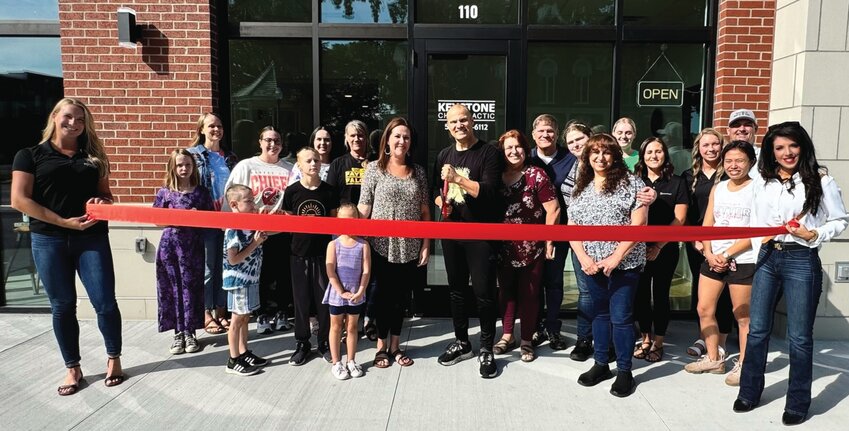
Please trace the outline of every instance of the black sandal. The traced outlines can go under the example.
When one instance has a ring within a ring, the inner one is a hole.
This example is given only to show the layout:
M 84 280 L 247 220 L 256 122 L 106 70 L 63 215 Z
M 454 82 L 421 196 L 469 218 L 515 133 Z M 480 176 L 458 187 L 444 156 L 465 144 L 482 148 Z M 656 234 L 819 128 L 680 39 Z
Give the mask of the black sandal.
M 122 374 L 109 376 L 107 375 L 104 380 L 105 387 L 111 387 L 119 385 L 123 383 L 125 379 L 125 376 L 122 370 Z M 109 358 L 107 361 L 107 369 L 110 360 L 113 360 L 117 358 Z M 123 366 L 122 369 L 123 371 Z
M 403 367 L 414 365 L 414 361 L 406 355 L 404 351 L 398 349 L 391 353 L 391 355 L 394 359 L 397 364 Z
M 84 377 L 80 370 L 80 377 L 75 384 L 60 385 L 57 389 L 58 396 L 69 396 L 74 394 L 78 392 L 80 388 L 80 386 L 84 381 Z M 79 368 L 79 364 L 78 366 L 70 368 Z
M 648 362 L 653 363 L 661 361 L 664 353 L 663 347 L 658 348 L 650 350 L 644 359 Z
M 632 356 L 637 359 L 645 359 L 650 352 L 652 347 L 652 342 L 639 342 L 636 346 L 635 350 Z

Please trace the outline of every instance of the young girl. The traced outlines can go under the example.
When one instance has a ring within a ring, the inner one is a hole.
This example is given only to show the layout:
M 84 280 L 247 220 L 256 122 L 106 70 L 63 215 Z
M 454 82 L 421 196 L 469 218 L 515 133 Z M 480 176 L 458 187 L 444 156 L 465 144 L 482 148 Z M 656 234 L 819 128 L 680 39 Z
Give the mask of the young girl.
M 347 330 L 349 334 L 356 334 L 359 316 L 365 299 L 365 293 L 370 277 L 370 247 L 366 241 L 358 237 L 347 235 L 341 235 L 328 244 L 326 254 L 326 265 L 329 282 L 322 303 L 329 305 L 330 319 L 329 339 L 332 364 L 331 372 L 337 379 L 344 380 L 350 377 L 359 377 L 363 375 L 363 369 L 355 361 L 357 337 L 346 337 L 348 362 L 345 366 L 341 361 L 341 334 L 347 318 Z M 358 209 L 351 202 L 340 206 L 337 214 L 339 218 L 358 218 Z
M 204 288 L 204 242 L 202 229 L 183 227 L 165 227 L 157 251 L 156 265 L 159 331 L 175 330 L 175 337 L 170 349 L 171 354 L 196 353 L 200 348 L 195 336 L 195 330 L 203 328 L 204 308 L 203 298 Z M 192 209 L 211 211 L 213 207 L 212 199 L 208 190 L 200 184 L 195 160 L 188 151 L 181 149 L 171 153 L 167 166 L 164 186 L 157 191 L 153 206 L 157 208 Z

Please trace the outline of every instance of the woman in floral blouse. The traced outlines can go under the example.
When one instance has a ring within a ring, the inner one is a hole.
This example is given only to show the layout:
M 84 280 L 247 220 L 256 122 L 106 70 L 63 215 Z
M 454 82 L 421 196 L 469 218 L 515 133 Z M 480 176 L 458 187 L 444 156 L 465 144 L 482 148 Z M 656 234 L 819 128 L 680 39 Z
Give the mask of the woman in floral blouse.
M 635 385 L 631 370 L 631 350 L 635 340 L 632 309 L 641 271 L 645 263 L 645 244 L 640 242 L 622 241 L 570 241 L 571 247 L 580 264 L 580 269 L 587 275 L 586 280 L 594 304 L 592 326 L 595 341 L 594 366 L 579 377 L 578 382 L 584 386 L 592 386 L 613 377 L 607 363 L 611 326 L 612 322 L 613 341 L 617 357 L 617 378 L 610 391 L 614 396 L 625 397 L 632 393 Z M 630 173 L 623 160 L 623 153 L 615 138 L 607 134 L 596 134 L 588 140 L 581 155 L 578 178 L 567 209 L 570 225 L 645 225 L 647 221 L 647 208 L 637 202 L 636 193 L 645 186 L 643 181 Z
M 512 241 L 505 243 L 499 255 L 500 262 L 498 274 L 500 300 L 503 323 L 503 337 L 493 346 L 493 353 L 502 354 L 516 345 L 512 331 L 517 313 L 522 321 L 521 336 L 521 360 L 525 362 L 533 361 L 535 357 L 532 339 L 539 310 L 539 290 L 545 258 L 554 259 L 554 246 L 552 241 Z M 529 165 L 530 147 L 525 137 L 516 130 L 509 130 L 499 138 L 498 145 L 505 159 L 505 169 L 501 176 L 505 187 L 503 191 L 507 207 L 503 223 L 514 224 L 528 223 L 554 225 L 559 223 L 560 209 L 554 188 L 543 169 Z

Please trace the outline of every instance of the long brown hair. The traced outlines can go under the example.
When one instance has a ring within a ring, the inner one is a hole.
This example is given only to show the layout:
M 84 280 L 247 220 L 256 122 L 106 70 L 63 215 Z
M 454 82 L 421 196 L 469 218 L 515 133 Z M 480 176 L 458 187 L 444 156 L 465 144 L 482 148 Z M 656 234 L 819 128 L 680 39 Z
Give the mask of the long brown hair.
M 673 176 L 674 172 L 674 166 L 670 158 L 668 147 L 664 141 L 658 137 L 653 136 L 644 140 L 639 149 L 639 161 L 635 166 L 634 173 L 639 176 L 644 177 L 648 177 L 649 169 L 645 161 L 645 155 L 648 145 L 655 142 L 660 144 L 664 156 L 664 160 L 661 166 L 660 178 L 667 180 Z
M 178 149 L 171 152 L 166 168 L 166 174 L 164 178 L 164 186 L 169 189 L 174 191 L 178 191 L 179 180 L 176 171 L 176 160 L 178 156 L 186 156 L 192 161 L 192 172 L 189 179 L 190 188 L 199 185 L 199 174 L 196 160 L 188 150 L 184 149 Z
M 719 140 L 721 148 L 720 152 L 725 145 L 725 141 L 723 135 L 717 130 L 713 128 L 704 128 L 697 136 L 694 141 L 692 153 L 693 164 L 692 165 L 693 181 L 690 186 L 691 192 L 695 192 L 695 187 L 697 182 L 698 174 L 702 172 L 703 158 L 699 150 L 700 144 L 700 140 L 707 135 L 711 135 L 715 137 Z M 724 168 L 722 163 L 720 161 L 717 166 L 714 178 L 714 184 L 719 183 L 724 173 Z
M 96 166 L 101 178 L 104 178 L 109 175 L 109 159 L 106 155 L 106 150 L 103 146 L 103 141 L 97 136 L 97 132 L 94 127 L 94 118 L 86 105 L 81 100 L 67 97 L 55 103 L 56 104 L 47 117 L 47 123 L 42 131 L 41 136 L 42 141 L 49 141 L 53 139 L 53 135 L 56 131 L 56 124 L 52 119 L 61 108 L 66 105 L 73 105 L 83 110 L 85 117 L 84 124 L 85 128 L 77 139 L 77 149 L 84 152 L 88 155 L 88 159 Z
M 573 196 L 579 195 L 587 186 L 593 182 L 595 174 L 589 161 L 591 152 L 596 149 L 601 151 L 610 153 L 613 159 L 601 191 L 605 194 L 610 194 L 623 185 L 631 184 L 629 178 L 630 173 L 623 160 L 623 153 L 616 140 L 612 135 L 605 133 L 599 133 L 590 137 L 585 145 L 581 155 L 576 184 L 573 192 Z
M 413 142 L 412 138 L 413 132 L 412 127 L 408 124 L 407 120 L 402 117 L 393 117 L 387 124 L 381 136 L 379 143 L 379 157 L 377 161 L 377 165 L 380 170 L 385 171 L 389 161 L 390 156 L 387 152 L 388 142 L 391 133 L 393 129 L 399 126 L 403 126 L 407 128 L 410 134 L 410 147 L 405 158 L 405 164 L 410 172 L 412 162 Z

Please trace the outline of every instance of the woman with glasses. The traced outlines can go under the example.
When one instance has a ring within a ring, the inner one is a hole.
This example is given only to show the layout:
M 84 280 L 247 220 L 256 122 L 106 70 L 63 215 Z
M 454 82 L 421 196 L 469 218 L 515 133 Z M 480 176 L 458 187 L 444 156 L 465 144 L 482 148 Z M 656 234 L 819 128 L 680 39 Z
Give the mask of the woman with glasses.
M 285 150 L 279 131 L 272 126 L 266 126 L 260 132 L 258 143 L 261 151 L 259 155 L 241 161 L 234 168 L 227 182 L 225 190 L 235 184 L 244 185 L 252 189 L 256 207 L 260 213 L 276 213 L 281 210 L 283 194 L 287 187 L 293 166 L 280 158 Z M 291 235 L 287 233 L 278 233 L 269 236 L 263 244 L 263 258 L 260 277 L 260 308 L 257 320 L 257 334 L 268 334 L 275 330 L 282 331 L 291 329 L 287 311 L 288 305 L 292 303 L 291 273 L 289 265 L 290 241 Z
M 781 295 L 785 296 L 789 361 L 789 377 L 786 401 L 782 421 L 786 425 L 800 424 L 805 420 L 810 408 L 813 364 L 813 327 L 822 287 L 822 265 L 818 252 L 820 245 L 843 233 L 849 223 L 849 218 L 837 183 L 817 161 L 813 143 L 807 131 L 797 122 L 785 122 L 769 128 L 764 138 L 758 164 L 760 179 L 756 179 L 750 225 L 759 227 L 784 226 L 788 233 L 751 241 L 758 251 L 757 266 L 753 281 L 748 341 L 740 381 L 740 390 L 732 408 L 736 412 L 748 412 L 759 404 L 765 382 L 764 376 L 775 307 Z

